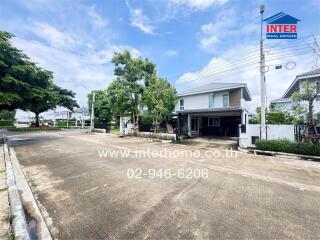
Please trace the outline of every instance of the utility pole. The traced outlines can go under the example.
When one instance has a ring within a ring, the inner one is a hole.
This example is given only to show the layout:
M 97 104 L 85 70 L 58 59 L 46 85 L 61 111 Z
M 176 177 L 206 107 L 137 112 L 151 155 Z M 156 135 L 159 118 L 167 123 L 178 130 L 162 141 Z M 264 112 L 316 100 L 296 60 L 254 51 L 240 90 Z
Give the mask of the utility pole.
M 66 114 L 67 112 L 67 128 L 69 128 L 69 111 L 67 110 Z
M 56 127 L 56 110 L 55 108 L 53 114 L 54 118 L 54 122 L 53 127 Z
M 76 129 L 78 126 L 78 122 L 77 118 L 78 116 L 77 115 L 77 111 L 76 113 L 77 109 L 74 113 L 75 119 L 75 125 Z
M 82 107 L 82 130 L 84 127 L 84 109 Z
M 261 92 L 261 139 L 264 140 L 267 138 L 266 129 L 266 90 L 265 71 L 265 56 L 263 46 L 263 15 L 265 8 L 264 4 L 260 6 L 261 23 L 261 27 L 260 46 L 260 72 Z
M 95 96 L 95 92 L 93 92 L 92 101 L 91 117 L 90 126 L 90 131 L 91 133 L 94 127 L 94 121 L 93 123 L 94 119 L 94 110 Z

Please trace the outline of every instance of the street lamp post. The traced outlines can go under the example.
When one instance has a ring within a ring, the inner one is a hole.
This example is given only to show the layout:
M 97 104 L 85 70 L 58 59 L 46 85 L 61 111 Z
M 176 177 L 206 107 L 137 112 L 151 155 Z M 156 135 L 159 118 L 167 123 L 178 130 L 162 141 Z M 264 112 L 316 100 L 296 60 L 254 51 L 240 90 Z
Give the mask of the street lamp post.
M 266 129 L 266 90 L 265 71 L 265 56 L 263 48 L 263 15 L 265 8 L 264 4 L 260 6 L 261 23 L 261 27 L 260 44 L 260 72 L 261 92 L 261 139 L 264 140 L 267 138 Z

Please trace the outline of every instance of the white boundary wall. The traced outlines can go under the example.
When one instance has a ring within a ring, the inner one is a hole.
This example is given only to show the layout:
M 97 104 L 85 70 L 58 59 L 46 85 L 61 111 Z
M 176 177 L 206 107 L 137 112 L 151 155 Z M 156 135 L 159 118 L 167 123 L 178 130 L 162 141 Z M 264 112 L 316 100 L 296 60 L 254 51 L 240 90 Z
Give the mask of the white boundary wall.
M 293 141 L 295 140 L 294 129 L 294 125 L 267 125 L 267 138 L 268 140 L 275 139 L 287 139 Z M 262 127 L 258 124 L 246 124 L 246 133 L 241 133 L 241 129 L 239 126 L 239 147 L 244 148 L 251 147 L 255 147 L 255 146 L 252 142 L 252 137 L 255 136 L 260 138 L 260 127 Z

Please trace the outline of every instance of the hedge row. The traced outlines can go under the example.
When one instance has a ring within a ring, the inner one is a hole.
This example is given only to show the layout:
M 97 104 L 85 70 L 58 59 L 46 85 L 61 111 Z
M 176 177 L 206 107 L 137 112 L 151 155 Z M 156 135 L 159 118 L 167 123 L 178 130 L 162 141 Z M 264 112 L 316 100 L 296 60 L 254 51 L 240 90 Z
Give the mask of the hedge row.
M 66 127 L 67 125 L 67 120 L 60 120 L 56 122 L 56 125 L 59 127 Z M 74 120 L 69 120 L 68 125 L 70 127 L 74 126 L 76 125 L 76 121 Z M 78 126 L 81 126 L 81 123 L 78 122 Z
M 9 120 L 0 120 L 0 126 L 13 126 L 13 121 Z
M 320 146 L 316 144 L 308 143 L 304 143 L 294 142 L 284 139 L 282 140 L 261 140 L 257 141 L 255 145 L 258 150 L 272 151 L 279 152 L 291 153 L 296 154 L 305 155 L 320 156 Z
M 6 129 L 9 131 L 54 131 L 61 130 L 61 128 L 45 128 L 41 127 L 37 128 L 33 127 L 35 128 L 30 127 L 29 129 L 29 127 L 25 128 L 19 128 L 11 127 Z

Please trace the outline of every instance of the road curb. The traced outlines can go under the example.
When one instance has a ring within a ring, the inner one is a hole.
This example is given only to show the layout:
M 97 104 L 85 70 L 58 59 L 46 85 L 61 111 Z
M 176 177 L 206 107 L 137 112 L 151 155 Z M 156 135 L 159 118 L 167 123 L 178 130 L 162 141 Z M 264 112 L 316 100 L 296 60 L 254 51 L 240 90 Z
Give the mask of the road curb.
M 4 141 L 3 148 L 6 168 L 7 182 L 9 198 L 9 202 L 11 210 L 11 214 L 12 213 L 14 217 L 12 221 L 12 228 L 16 239 L 30 240 L 29 233 L 28 235 L 27 225 L 22 203 L 17 185 L 16 186 L 16 181 L 14 171 L 11 162 L 9 154 L 9 150 L 7 145 L 5 141 L 5 139 L 2 140 Z
M 11 207 L 12 214 L 16 216 L 13 221 L 12 226 L 16 239 L 30 240 L 30 236 L 28 230 L 28 225 L 27 225 L 25 212 L 33 217 L 36 221 L 36 229 L 37 239 L 52 240 L 51 234 L 38 206 L 36 199 L 30 187 L 25 174 L 16 156 L 13 148 L 9 148 L 5 141 L 5 138 L 3 138 L 5 151 L 4 151 L 6 155 L 5 158 L 7 173 L 8 179 L 7 177 L 9 192 L 9 200 Z M 9 180 L 14 192 L 12 200 L 10 194 Z
M 255 149 L 244 149 L 239 147 L 238 150 L 249 154 L 260 155 L 272 156 L 285 158 L 299 160 L 304 160 L 311 161 L 320 162 L 320 156 L 303 155 L 297 154 L 288 153 L 272 151 L 259 150 Z

